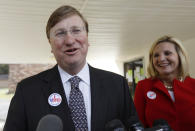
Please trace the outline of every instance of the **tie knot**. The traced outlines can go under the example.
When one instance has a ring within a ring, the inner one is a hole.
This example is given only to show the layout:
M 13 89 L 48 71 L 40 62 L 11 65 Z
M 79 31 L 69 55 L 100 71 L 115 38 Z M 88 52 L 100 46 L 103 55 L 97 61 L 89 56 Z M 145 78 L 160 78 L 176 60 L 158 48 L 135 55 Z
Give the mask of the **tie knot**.
M 75 76 L 69 79 L 70 84 L 71 82 L 71 87 L 78 87 L 79 86 L 79 82 L 82 80 L 77 76 Z

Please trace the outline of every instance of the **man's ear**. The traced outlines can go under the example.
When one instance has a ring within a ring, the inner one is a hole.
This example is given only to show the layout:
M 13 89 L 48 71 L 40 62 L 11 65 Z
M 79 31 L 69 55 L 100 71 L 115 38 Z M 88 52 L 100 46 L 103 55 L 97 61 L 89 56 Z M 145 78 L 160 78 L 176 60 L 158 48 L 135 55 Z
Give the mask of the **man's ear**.
M 50 45 L 51 49 L 51 53 L 53 53 L 52 47 L 51 46 L 51 42 L 49 38 L 48 41 Z

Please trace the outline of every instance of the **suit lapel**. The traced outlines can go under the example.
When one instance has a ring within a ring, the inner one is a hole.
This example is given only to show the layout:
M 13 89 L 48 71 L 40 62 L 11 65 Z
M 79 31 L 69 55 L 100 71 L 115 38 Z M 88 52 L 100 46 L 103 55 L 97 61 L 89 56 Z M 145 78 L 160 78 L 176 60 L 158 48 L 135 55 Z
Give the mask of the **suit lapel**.
M 102 80 L 101 76 L 98 74 L 97 73 L 98 71 L 90 66 L 89 65 L 90 77 L 91 94 L 91 130 L 94 130 L 98 128 L 101 124 L 99 123 L 103 123 L 103 122 L 106 118 L 106 103 L 107 103 L 105 98 L 106 94 L 105 90 L 102 83 L 103 83 Z
M 90 76 L 91 96 L 91 130 L 99 129 L 103 122 L 103 125 L 106 118 L 107 108 L 106 108 L 108 103 L 106 100 L 106 93 L 110 93 L 108 92 L 106 92 L 105 89 L 106 84 L 103 79 L 102 74 L 100 77 L 99 71 L 96 69 L 90 66 L 89 65 Z M 45 87 L 42 87 L 43 93 L 45 97 L 46 101 L 48 101 L 49 96 L 53 93 L 57 93 L 62 97 L 62 101 L 60 105 L 55 107 L 48 104 L 51 111 L 51 113 L 58 115 L 63 120 L 63 124 L 65 127 L 65 129 L 70 131 L 74 130 L 74 125 L 71 117 L 70 112 L 65 94 L 60 76 L 58 71 L 57 64 L 56 66 L 49 71 L 48 71 L 47 75 L 42 76 L 43 81 L 45 81 L 46 85 Z
M 74 126 L 70 113 L 70 112 L 67 101 L 62 83 L 57 66 L 57 64 L 54 68 L 49 71 L 47 75 L 43 78 L 47 84 L 47 88 L 45 87 L 43 87 L 43 92 L 45 96 L 45 99 L 48 101 L 49 96 L 53 93 L 57 93 L 58 94 L 62 97 L 62 101 L 60 105 L 56 106 L 53 106 L 49 104 L 48 103 L 51 113 L 54 114 L 58 115 L 62 120 L 64 124 L 65 128 L 66 129 L 71 131 Z

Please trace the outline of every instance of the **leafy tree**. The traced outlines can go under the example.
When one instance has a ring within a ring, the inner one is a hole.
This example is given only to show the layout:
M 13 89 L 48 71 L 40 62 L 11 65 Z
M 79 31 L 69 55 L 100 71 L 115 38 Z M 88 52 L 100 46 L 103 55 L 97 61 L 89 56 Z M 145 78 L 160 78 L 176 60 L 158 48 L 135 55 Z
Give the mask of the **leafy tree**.
M 9 68 L 8 64 L 0 64 L 0 74 L 8 74 L 9 70 Z

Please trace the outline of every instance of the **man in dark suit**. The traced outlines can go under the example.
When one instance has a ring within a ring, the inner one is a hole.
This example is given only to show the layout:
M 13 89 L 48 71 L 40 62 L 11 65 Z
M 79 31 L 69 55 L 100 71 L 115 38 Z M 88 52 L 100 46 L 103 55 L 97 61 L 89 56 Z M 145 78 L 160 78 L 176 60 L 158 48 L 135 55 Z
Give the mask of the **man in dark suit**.
M 34 76 L 25 79 L 18 83 L 15 94 L 11 102 L 8 113 L 7 119 L 5 124 L 4 131 L 35 131 L 41 118 L 48 114 L 54 114 L 58 116 L 62 119 L 64 131 L 82 130 L 83 131 L 101 131 L 105 130 L 105 125 L 113 119 L 119 119 L 128 129 L 131 125 L 130 121 L 139 122 L 129 90 L 126 80 L 122 76 L 109 72 L 97 69 L 92 67 L 86 63 L 86 57 L 89 45 L 88 40 L 88 23 L 80 13 L 74 8 L 70 6 L 62 6 L 55 10 L 49 18 L 46 29 L 47 36 L 53 53 L 57 61 L 57 65 L 51 69 L 40 73 Z M 79 102 L 75 104 L 74 97 L 75 99 L 74 93 L 72 93 L 74 83 L 72 85 L 70 79 L 76 76 L 79 79 L 77 91 L 79 92 L 76 97 L 79 96 Z M 73 107 L 78 104 L 80 109 L 82 108 L 82 114 L 78 114 L 77 108 Z M 74 118 L 74 114 L 78 116 L 78 118 L 82 117 L 82 122 Z

